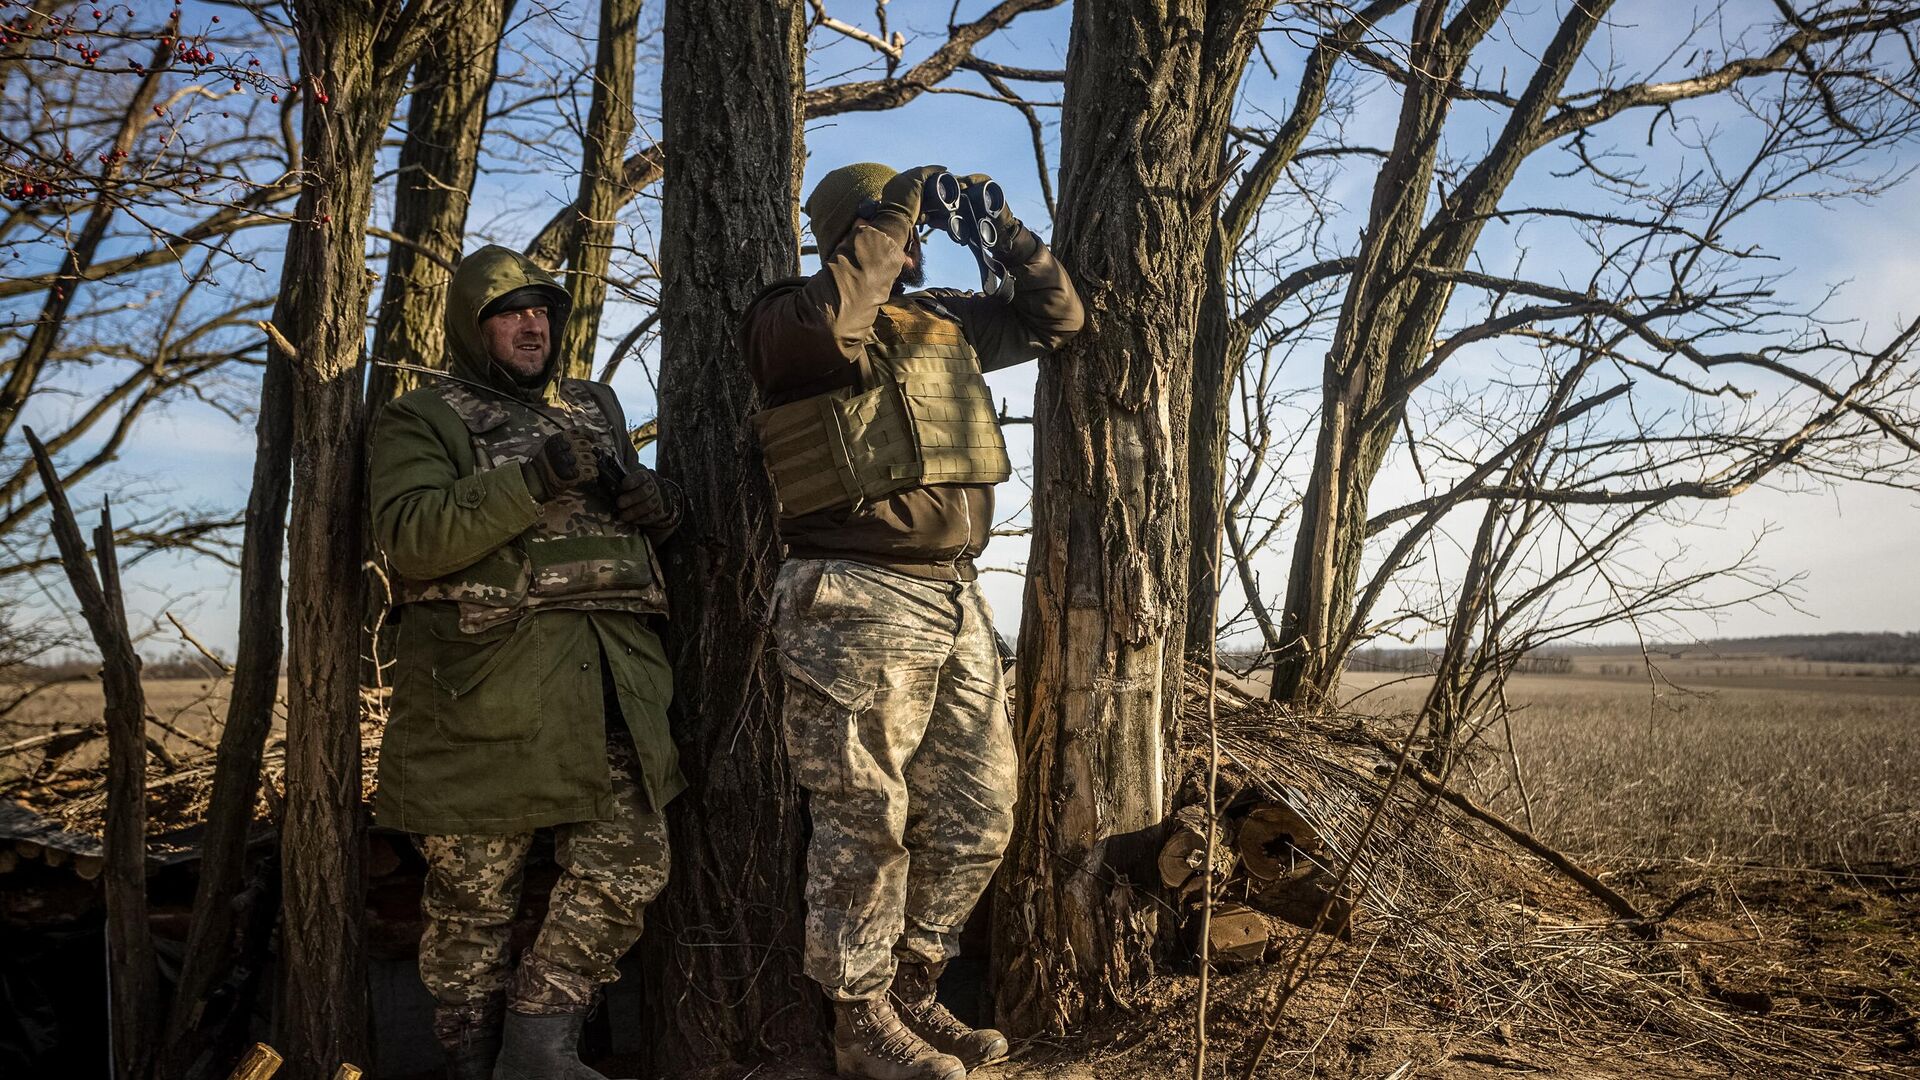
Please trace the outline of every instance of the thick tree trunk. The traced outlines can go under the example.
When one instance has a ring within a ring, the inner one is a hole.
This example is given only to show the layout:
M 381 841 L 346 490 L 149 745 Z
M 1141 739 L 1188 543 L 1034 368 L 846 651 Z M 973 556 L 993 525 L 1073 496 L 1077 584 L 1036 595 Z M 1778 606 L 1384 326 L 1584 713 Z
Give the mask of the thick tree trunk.
M 570 377 L 589 379 L 607 290 L 606 283 L 619 210 L 631 197 L 625 178 L 624 155 L 635 121 L 632 105 L 640 0 L 602 0 L 593 93 L 583 147 L 583 164 L 576 206 L 580 207 L 569 250 L 567 286 L 573 301 L 573 313 L 561 335 L 560 350 Z
M 459 263 L 491 88 L 497 73 L 500 40 L 513 0 L 468 0 L 461 16 L 425 47 L 415 67 L 404 142 L 400 151 L 391 231 L 406 242 L 390 241 L 385 281 L 371 351 L 373 360 L 439 367 L 445 362 L 444 311 L 451 264 Z M 367 376 L 367 400 L 371 411 L 417 384 L 417 375 L 376 365 Z
M 819 1044 L 822 998 L 801 971 L 803 815 L 784 752 L 779 715 L 779 676 L 772 662 L 765 607 L 778 559 L 772 494 L 747 418 L 754 407 L 752 386 L 733 336 L 750 299 L 766 282 L 796 273 L 804 17 L 799 0 L 669 0 L 665 21 L 664 142 L 668 150 L 661 256 L 663 343 L 659 456 L 662 472 L 681 484 L 689 502 L 685 521 L 667 554 L 672 605 L 669 638 L 676 665 L 674 731 L 691 789 L 670 808 L 675 866 L 665 894 L 649 911 L 650 1016 L 659 1071 L 793 1055 Z
M 1116 0 L 1075 6 L 1062 125 L 1062 181 L 1055 247 L 1082 289 L 1089 327 L 1041 367 L 1036 398 L 1035 516 L 1019 654 L 1017 730 L 1023 764 L 1016 832 L 996 895 L 997 1004 L 1002 1021 L 1020 1033 L 1069 1028 L 1121 995 L 1148 955 L 1155 915 L 1108 863 L 1110 839 L 1154 825 L 1163 816 L 1164 735 L 1178 709 L 1187 608 L 1187 425 L 1196 319 L 1226 123 L 1254 30 L 1270 4 L 1249 2 Z
M 322 1080 L 344 1062 L 367 1065 L 361 804 L 360 659 L 364 636 L 362 379 L 368 293 L 363 250 L 372 197 L 374 159 L 413 55 L 452 0 L 416 0 L 401 9 L 367 0 L 302 0 L 294 5 L 307 105 L 303 112 L 305 172 L 284 263 L 283 294 L 294 295 L 283 331 L 293 347 L 294 363 L 293 505 L 289 549 L 288 630 L 287 811 L 282 833 L 285 979 L 281 1042 L 289 1080 Z

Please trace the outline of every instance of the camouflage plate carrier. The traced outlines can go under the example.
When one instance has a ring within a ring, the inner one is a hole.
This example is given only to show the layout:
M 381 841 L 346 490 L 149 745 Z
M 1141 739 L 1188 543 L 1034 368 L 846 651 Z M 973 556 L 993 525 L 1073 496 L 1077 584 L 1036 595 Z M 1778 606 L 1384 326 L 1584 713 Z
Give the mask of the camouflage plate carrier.
M 962 332 L 958 320 L 931 298 L 916 296 L 885 304 L 879 311 L 861 363 L 859 384 L 764 410 L 752 418 L 774 480 L 782 515 L 789 518 L 840 507 L 860 508 L 875 499 L 906 488 L 942 484 L 997 484 L 1010 478 L 1011 467 L 990 392 L 982 376 L 978 357 Z
M 666 598 L 652 545 L 639 531 L 616 520 L 611 502 L 598 489 L 573 489 L 546 500 L 536 523 L 522 535 L 460 571 L 431 581 L 398 581 L 399 603 L 449 599 L 459 603 L 461 630 L 472 634 L 543 607 L 658 613 L 666 611 Z M 512 466 L 531 460 L 549 437 L 567 427 L 626 460 L 632 455 L 624 433 L 615 430 L 608 386 L 582 380 L 562 379 L 555 382 L 547 404 L 537 407 L 481 395 L 459 383 L 438 383 L 434 389 L 451 414 L 446 423 L 457 427 L 470 441 L 477 472 Z

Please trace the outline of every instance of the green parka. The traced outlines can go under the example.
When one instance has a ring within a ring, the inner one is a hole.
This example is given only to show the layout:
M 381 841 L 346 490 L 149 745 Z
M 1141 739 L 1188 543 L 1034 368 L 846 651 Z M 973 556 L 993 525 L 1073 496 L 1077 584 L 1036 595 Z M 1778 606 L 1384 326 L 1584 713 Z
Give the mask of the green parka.
M 602 669 L 603 657 L 640 762 L 649 800 L 659 810 L 685 787 L 666 723 L 672 673 L 659 638 L 641 616 L 628 611 L 540 608 L 478 630 L 463 625 L 457 601 L 438 599 L 400 605 L 388 682 L 393 688 L 381 757 L 374 815 L 382 825 L 423 834 L 499 834 L 611 816 Z M 518 466 L 479 470 L 469 435 L 431 385 L 391 401 L 378 419 L 370 448 L 369 500 L 375 538 L 396 577 L 425 583 L 462 571 L 519 538 L 539 521 L 541 509 Z M 553 357 L 547 383 L 532 389 L 518 387 L 490 362 L 479 336 L 478 313 L 491 301 L 523 286 L 552 288 L 558 312 L 565 296 L 553 278 L 517 252 L 489 245 L 463 259 L 450 287 L 446 318 L 451 370 L 464 387 L 503 402 L 553 403 L 562 357 Z M 559 341 L 562 319 L 555 319 L 551 339 Z M 624 418 L 614 415 L 614 431 L 625 431 Z M 599 395 L 617 411 L 611 394 Z

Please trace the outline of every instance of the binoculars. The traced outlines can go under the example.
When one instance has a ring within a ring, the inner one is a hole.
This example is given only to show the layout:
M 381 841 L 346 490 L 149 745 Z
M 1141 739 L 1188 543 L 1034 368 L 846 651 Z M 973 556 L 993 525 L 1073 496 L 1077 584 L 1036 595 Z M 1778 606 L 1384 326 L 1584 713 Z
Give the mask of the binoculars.
M 991 251 L 999 240 L 997 218 L 1006 208 L 1006 198 L 1000 186 L 991 180 L 965 186 L 952 172 L 942 172 L 927 178 L 922 197 L 922 218 L 925 223 L 946 233 L 954 242 L 970 249 L 980 270 L 983 293 L 1009 300 L 1013 293 L 1013 281 Z

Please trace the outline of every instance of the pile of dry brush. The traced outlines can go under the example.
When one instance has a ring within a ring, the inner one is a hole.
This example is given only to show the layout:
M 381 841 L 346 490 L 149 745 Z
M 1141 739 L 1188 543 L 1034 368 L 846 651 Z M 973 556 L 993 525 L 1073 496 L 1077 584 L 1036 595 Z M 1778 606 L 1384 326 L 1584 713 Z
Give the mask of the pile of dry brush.
M 1216 969 L 1239 970 L 1219 997 L 1217 1025 L 1246 1030 L 1251 1047 L 1295 1017 L 1310 996 L 1326 1021 L 1359 996 L 1376 1027 L 1386 1015 L 1443 1042 L 1480 1038 L 1515 1047 L 1560 1046 L 1570 1051 L 1631 1044 L 1637 1054 L 1669 1052 L 1751 1075 L 1778 1075 L 1781 1069 L 1848 1072 L 1882 1059 L 1845 1017 L 1777 1007 L 1770 993 L 1736 986 L 1679 915 L 1700 896 L 1690 891 L 1649 915 L 1593 875 L 1419 768 L 1420 745 L 1380 730 L 1381 718 L 1327 711 L 1300 713 L 1219 683 L 1214 705 L 1219 755 L 1213 859 L 1208 867 L 1205 799 L 1209 737 L 1208 680 L 1190 668 L 1182 736 L 1178 803 L 1157 853 L 1159 877 L 1192 956 L 1198 953 L 1205 896 L 1213 892 L 1207 950 Z M 1186 994 L 1175 979 L 1162 986 L 1169 1005 Z M 1150 1037 L 1177 1046 L 1178 1035 Z

